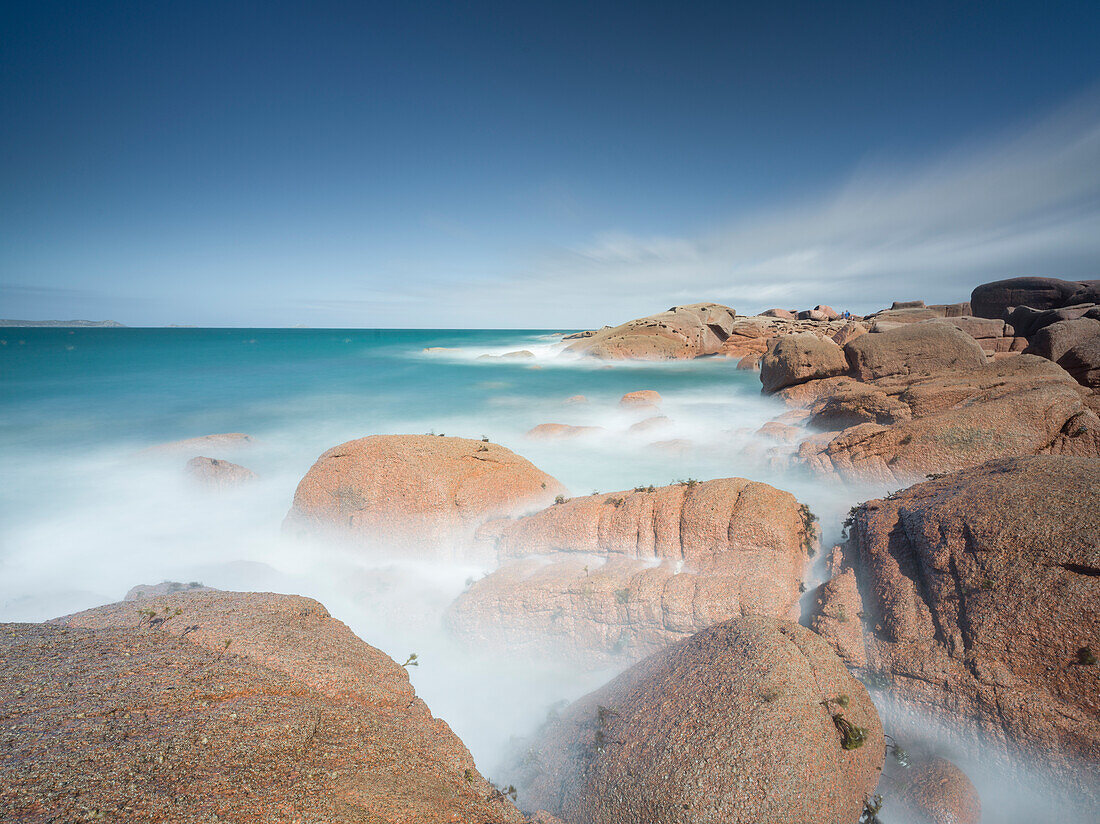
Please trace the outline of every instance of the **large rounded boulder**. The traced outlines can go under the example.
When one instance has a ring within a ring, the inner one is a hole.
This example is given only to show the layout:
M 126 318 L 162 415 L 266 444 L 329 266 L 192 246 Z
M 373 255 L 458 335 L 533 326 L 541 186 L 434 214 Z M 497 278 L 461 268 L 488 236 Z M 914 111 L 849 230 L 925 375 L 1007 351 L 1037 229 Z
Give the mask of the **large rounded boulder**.
M 807 332 L 773 338 L 760 363 L 760 376 L 764 392 L 770 394 L 788 387 L 814 380 L 845 374 L 848 368 L 843 349 L 830 339 Z
M 518 782 L 520 807 L 544 809 L 571 824 L 683 824 L 705 822 L 732 824 L 790 824 L 794 822 L 854 824 L 878 781 L 884 755 L 884 739 L 879 718 L 866 691 L 819 636 L 795 623 L 763 618 L 739 618 L 719 624 L 646 659 L 599 690 L 575 702 L 547 726 L 524 757 L 524 775 Z
M 852 376 L 861 381 L 867 381 L 890 377 L 919 377 L 981 367 L 986 361 L 985 353 L 979 344 L 964 331 L 946 323 L 917 323 L 898 326 L 886 331 L 863 335 L 849 342 L 844 348 Z
M 290 531 L 327 531 L 386 550 L 419 557 L 452 558 L 479 558 L 474 534 L 485 521 L 524 514 L 545 507 L 567 491 L 559 482 L 507 448 L 484 441 L 428 435 L 376 435 L 344 443 L 323 453 L 298 486 L 285 525 Z
M 847 554 L 858 579 L 862 607 L 872 631 L 865 634 L 869 667 L 884 674 L 892 699 L 927 714 L 948 716 L 975 724 L 987 741 L 1039 765 L 1086 805 L 1100 803 L 1100 668 L 1096 664 L 1100 625 L 1100 459 L 1043 455 L 992 462 L 913 486 L 886 499 L 868 501 L 853 512 Z

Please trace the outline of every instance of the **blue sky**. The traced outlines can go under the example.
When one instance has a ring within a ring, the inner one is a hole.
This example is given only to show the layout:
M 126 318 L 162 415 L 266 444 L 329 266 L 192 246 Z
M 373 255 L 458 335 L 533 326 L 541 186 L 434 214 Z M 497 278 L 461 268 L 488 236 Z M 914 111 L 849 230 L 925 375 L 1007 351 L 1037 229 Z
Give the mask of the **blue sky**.
M 5 4 L 0 29 L 0 317 L 112 318 L 128 324 L 579 327 L 609 323 L 694 300 L 721 300 L 744 312 L 825 302 L 863 312 L 895 298 L 964 299 L 980 280 L 1026 273 L 1100 278 L 1100 3 L 637 3 L 53 3 Z

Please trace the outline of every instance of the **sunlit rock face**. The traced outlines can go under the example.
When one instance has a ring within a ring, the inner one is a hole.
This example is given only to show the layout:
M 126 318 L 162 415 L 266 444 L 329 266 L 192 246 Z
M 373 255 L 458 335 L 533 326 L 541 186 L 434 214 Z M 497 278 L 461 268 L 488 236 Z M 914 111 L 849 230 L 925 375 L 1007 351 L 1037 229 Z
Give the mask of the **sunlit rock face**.
M 884 739 L 878 715 L 867 692 L 819 636 L 795 623 L 756 617 L 733 619 L 710 628 L 649 657 L 603 687 L 572 704 L 534 736 L 522 752 L 517 783 L 521 807 L 546 810 L 571 824 L 665 824 L 710 821 L 737 824 L 785 824 L 814 821 L 824 824 L 853 824 L 878 781 L 884 753 Z
M 791 403 L 812 405 L 821 426 L 828 428 L 850 423 L 846 429 L 823 432 L 801 443 L 794 461 L 825 475 L 838 475 L 846 479 L 906 484 L 930 474 L 962 469 L 994 459 L 1047 453 L 1100 456 L 1100 423 L 1080 385 L 1058 365 L 1031 355 L 1017 355 L 1005 360 L 986 362 L 972 368 L 957 368 L 915 378 L 897 375 L 862 383 L 840 378 L 804 384 Z M 893 333 L 878 333 L 859 337 L 849 348 L 869 339 Z
M 865 648 L 848 655 L 851 660 L 885 676 L 889 697 L 929 714 L 974 720 L 987 740 L 1050 773 L 1080 803 L 1100 803 L 1100 667 L 1096 663 L 1100 633 L 1100 459 L 1057 456 L 1038 456 L 993 462 L 915 486 L 884 500 L 867 501 L 854 511 L 844 562 L 858 580 L 858 606 L 839 583 L 835 593 L 825 593 L 823 613 L 835 615 L 839 603 L 866 615 Z M 837 624 L 814 624 L 842 650 L 853 651 L 853 641 L 836 633 Z
M 571 343 L 566 349 L 568 353 L 606 359 L 676 360 L 716 354 L 729 335 L 737 313 L 732 308 L 711 302 L 674 307 L 662 313 L 632 320 L 615 327 L 606 327 Z
M 310 532 L 326 534 L 411 558 L 484 559 L 474 533 L 488 520 L 519 515 L 545 507 L 568 491 L 557 481 L 520 456 L 500 445 L 471 439 L 425 435 L 376 435 L 345 443 L 324 452 L 300 483 L 283 528 L 296 533 Z
M 487 525 L 483 537 L 491 531 L 502 563 L 500 569 L 475 583 L 453 604 L 446 619 L 453 632 L 470 647 L 562 656 L 587 667 L 636 660 L 692 633 L 737 615 L 764 615 L 795 619 L 804 567 L 818 542 L 811 514 L 791 494 L 762 483 L 732 478 L 587 496 L 566 501 L 529 516 Z
M 463 743 L 416 698 L 404 668 L 363 642 L 315 601 L 297 596 L 207 591 L 186 591 L 104 606 L 46 624 L 0 624 L 0 703 L 11 716 L 3 731 L 10 745 L 0 759 L 0 820 L 79 820 L 192 822 L 302 820 L 334 822 L 522 822 L 522 815 L 481 777 Z

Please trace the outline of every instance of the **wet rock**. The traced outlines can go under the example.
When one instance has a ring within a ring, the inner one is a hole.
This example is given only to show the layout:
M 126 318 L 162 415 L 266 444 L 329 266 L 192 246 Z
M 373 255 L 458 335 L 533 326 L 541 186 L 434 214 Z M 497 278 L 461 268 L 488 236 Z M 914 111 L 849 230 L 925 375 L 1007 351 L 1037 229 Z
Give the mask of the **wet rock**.
M 737 313 L 729 307 L 711 303 L 701 303 L 674 307 L 663 313 L 633 320 L 615 327 L 601 329 L 590 336 L 573 342 L 566 350 L 571 353 L 606 359 L 637 359 L 658 360 L 681 359 L 716 354 L 728 335 Z
M 530 512 L 551 504 L 556 496 L 566 493 L 565 487 L 525 459 L 500 445 L 476 440 L 428 435 L 376 435 L 341 444 L 323 454 L 300 482 L 284 526 L 291 531 L 310 531 L 335 534 L 347 540 L 416 557 L 481 558 L 474 536 L 479 526 L 489 520 Z
M 524 518 L 500 523 L 494 530 L 502 567 L 474 584 L 451 605 L 447 621 L 453 632 L 469 646 L 567 657 L 590 667 L 640 658 L 694 632 L 736 615 L 757 614 L 796 618 L 803 567 L 816 544 L 816 529 L 807 510 L 790 494 L 762 483 L 730 478 L 574 498 Z
M 981 802 L 978 792 L 968 777 L 957 765 L 940 756 L 915 761 L 908 768 L 893 771 L 894 780 L 888 786 L 889 797 L 888 818 L 898 816 L 899 820 L 910 821 L 914 824 L 981 824 Z
M 186 471 L 194 480 L 208 487 L 221 488 L 236 486 L 256 479 L 256 473 L 242 466 L 228 461 L 200 456 L 190 459 L 186 466 Z
M 619 406 L 625 408 L 652 408 L 659 407 L 662 401 L 661 395 L 656 390 L 639 390 L 624 394 L 619 401 Z
M 759 370 L 762 358 L 762 354 L 752 353 L 746 355 L 739 360 L 737 364 L 737 369 L 742 370 Z
M 633 424 L 628 430 L 632 433 L 642 433 L 666 427 L 672 423 L 671 419 L 666 416 L 661 415 L 659 416 L 653 416 Z
M 579 426 L 556 423 L 545 423 L 536 426 L 526 433 L 524 437 L 535 440 L 568 439 L 593 434 L 606 431 L 601 427 L 595 426 Z
M 782 389 L 812 380 L 840 375 L 847 371 L 848 365 L 842 349 L 830 340 L 808 333 L 801 333 L 774 339 L 761 361 L 761 381 L 764 392 L 770 394 Z
M 1095 645 L 1100 629 L 1100 459 L 1045 455 L 996 461 L 911 487 L 884 500 L 867 501 L 854 512 L 847 554 L 856 573 L 869 631 L 865 636 L 869 668 L 887 674 L 890 698 L 931 715 L 973 721 L 989 741 L 1042 768 L 1094 810 L 1100 799 L 1100 667 L 1082 663 L 1081 649 Z
M 607 824 L 711 821 L 732 824 L 786 824 L 812 821 L 824 824 L 851 824 L 858 819 L 866 796 L 874 790 L 883 760 L 884 744 L 880 721 L 867 693 L 820 638 L 795 623 L 762 618 L 739 618 L 711 627 L 642 662 L 597 691 L 572 704 L 537 737 L 527 754 L 524 775 L 518 782 L 521 806 L 546 809 L 570 824 Z M 845 737 L 837 725 L 852 724 L 859 732 Z M 861 733 L 862 744 L 852 746 Z
M 78 820 L 195 822 L 293 820 L 340 822 L 472 821 L 523 822 L 523 816 L 505 800 L 489 800 L 490 790 L 461 741 L 416 698 L 404 670 L 378 650 L 366 645 L 312 599 L 268 594 L 188 592 L 99 608 L 50 625 L 0 624 L 0 703 L 11 716 L 3 731 L 9 748 L 0 760 L 0 819 L 13 821 Z M 173 616 L 153 625 L 139 610 Z

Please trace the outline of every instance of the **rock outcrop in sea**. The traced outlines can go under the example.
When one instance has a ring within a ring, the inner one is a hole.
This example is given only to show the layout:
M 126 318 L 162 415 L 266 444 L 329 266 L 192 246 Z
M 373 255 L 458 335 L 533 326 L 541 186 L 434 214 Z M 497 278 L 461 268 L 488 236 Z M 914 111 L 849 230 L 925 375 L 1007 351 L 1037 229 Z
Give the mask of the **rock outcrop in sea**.
M 568 491 L 559 482 L 507 448 L 487 441 L 431 435 L 376 435 L 341 444 L 323 453 L 299 484 L 283 528 L 295 532 L 315 532 L 410 557 L 458 559 L 484 558 L 474 534 L 486 521 L 540 510 Z
M 635 661 L 709 626 L 735 616 L 760 615 L 797 619 L 803 570 L 817 544 L 816 528 L 809 510 L 789 493 L 760 482 L 731 478 L 586 496 L 568 500 L 526 517 L 487 524 L 481 533 L 502 561 L 499 569 L 473 584 L 451 607 L 446 618 L 454 634 L 472 648 L 564 657 L 590 668 Z

